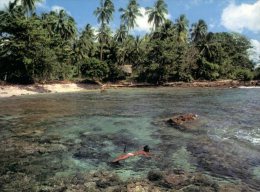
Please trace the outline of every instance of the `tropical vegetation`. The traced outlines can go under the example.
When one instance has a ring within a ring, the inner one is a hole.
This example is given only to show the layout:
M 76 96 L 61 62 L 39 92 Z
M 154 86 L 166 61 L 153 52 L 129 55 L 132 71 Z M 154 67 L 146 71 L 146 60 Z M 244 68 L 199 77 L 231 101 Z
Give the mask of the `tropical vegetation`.
M 4 10 L 0 12 L 0 80 L 11 83 L 28 83 L 43 82 L 55 80 L 81 80 L 85 79 L 97 81 L 115 81 L 127 79 L 134 81 L 146 82 L 160 84 L 171 81 L 215 80 L 222 79 L 236 79 L 245 81 L 260 77 L 259 68 L 254 70 L 254 64 L 249 58 L 250 41 L 243 35 L 236 33 L 221 32 L 215 33 L 209 32 L 206 22 L 202 19 L 190 25 L 188 19 L 183 13 L 174 21 L 167 19 L 167 5 L 164 0 L 155 0 L 154 6 L 146 8 L 146 13 L 148 17 L 148 21 L 153 27 L 150 32 L 142 36 L 134 36 L 131 32 L 137 25 L 136 19 L 142 15 L 137 0 L 129 0 L 127 6 L 118 10 L 121 14 L 121 23 L 117 30 L 111 31 L 110 23 L 116 10 L 112 0 L 100 0 L 100 6 L 95 9 L 94 13 L 100 26 L 96 32 L 89 23 L 80 33 L 77 29 L 75 21 L 65 10 L 55 11 L 39 14 L 35 13 L 35 4 L 38 0 L 15 0 Z M 124 71 L 124 65 L 131 66 L 133 72 L 129 74 Z

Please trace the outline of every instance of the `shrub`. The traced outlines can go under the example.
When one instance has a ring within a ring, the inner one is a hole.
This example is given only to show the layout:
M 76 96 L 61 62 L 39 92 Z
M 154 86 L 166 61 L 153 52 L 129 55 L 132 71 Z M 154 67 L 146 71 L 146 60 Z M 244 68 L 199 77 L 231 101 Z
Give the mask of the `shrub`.
M 88 78 L 88 79 L 97 80 L 102 80 L 107 77 L 109 72 L 109 68 L 106 62 L 98 60 L 99 59 L 93 58 L 89 58 L 85 60 L 85 61 L 81 66 L 81 72 L 82 76 Z
M 253 72 L 251 70 L 247 69 L 240 69 L 242 68 L 238 69 L 235 71 L 235 78 L 238 80 L 245 81 L 249 81 L 253 79 Z

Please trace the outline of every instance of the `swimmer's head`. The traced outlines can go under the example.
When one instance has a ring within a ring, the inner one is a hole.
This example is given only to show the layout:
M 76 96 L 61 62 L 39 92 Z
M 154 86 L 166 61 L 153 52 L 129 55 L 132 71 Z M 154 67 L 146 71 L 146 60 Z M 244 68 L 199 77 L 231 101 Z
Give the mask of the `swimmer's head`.
M 145 145 L 143 149 L 143 151 L 148 152 L 149 152 L 150 149 L 148 145 Z

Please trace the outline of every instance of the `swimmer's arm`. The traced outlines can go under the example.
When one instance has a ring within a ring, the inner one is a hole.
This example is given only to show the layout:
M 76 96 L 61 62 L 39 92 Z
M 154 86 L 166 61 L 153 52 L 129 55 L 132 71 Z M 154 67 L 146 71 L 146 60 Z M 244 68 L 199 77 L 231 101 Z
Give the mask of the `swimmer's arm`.
M 150 153 L 144 153 L 143 155 L 146 157 L 153 157 L 154 155 Z

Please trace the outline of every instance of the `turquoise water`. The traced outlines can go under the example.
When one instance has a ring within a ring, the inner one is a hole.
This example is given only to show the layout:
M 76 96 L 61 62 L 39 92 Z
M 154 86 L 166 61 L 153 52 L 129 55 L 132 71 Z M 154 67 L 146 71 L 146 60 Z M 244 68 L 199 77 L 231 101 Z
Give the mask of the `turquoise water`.
M 90 172 L 94 170 L 107 170 L 115 172 L 124 180 L 132 178 L 144 178 L 149 170 L 164 170 L 176 168 L 189 172 L 200 171 L 218 179 L 233 182 L 243 182 L 254 188 L 258 188 L 260 181 L 260 89 L 202 89 L 164 88 L 143 88 L 141 89 L 127 89 L 109 90 L 103 94 L 98 91 L 77 93 L 57 94 L 48 94 L 33 96 L 26 96 L 0 99 L 0 135 L 1 143 L 0 159 L 1 167 L 0 171 L 2 180 L 10 175 L 14 177 L 22 173 L 39 185 L 51 183 L 51 180 L 72 175 L 78 172 Z M 182 132 L 167 125 L 163 122 L 174 114 L 193 113 L 198 114 L 199 120 L 190 125 L 195 131 L 191 132 Z M 118 155 L 123 153 L 124 147 L 130 152 L 141 149 L 146 144 L 150 144 L 151 150 L 158 158 L 150 158 L 136 157 L 127 160 L 117 167 L 112 166 L 109 162 Z M 0 190 L 6 188 L 5 183 L 0 181 Z

